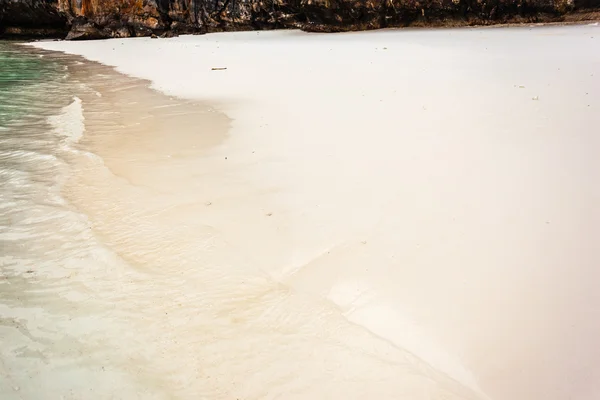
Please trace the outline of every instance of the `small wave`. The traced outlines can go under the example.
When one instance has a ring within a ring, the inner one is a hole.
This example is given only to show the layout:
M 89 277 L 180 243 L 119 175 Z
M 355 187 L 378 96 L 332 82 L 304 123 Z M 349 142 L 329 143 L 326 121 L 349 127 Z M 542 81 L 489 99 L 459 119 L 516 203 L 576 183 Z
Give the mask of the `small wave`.
M 24 159 L 36 161 L 56 161 L 57 159 L 54 155 L 50 154 L 46 154 L 35 151 L 23 150 L 5 150 L 0 152 L 0 159 L 6 161 L 17 159 Z
M 62 109 L 59 114 L 48 118 L 48 122 L 53 126 L 55 132 L 60 135 L 70 144 L 78 142 L 84 133 L 85 127 L 82 102 L 80 98 L 74 97 L 72 103 Z

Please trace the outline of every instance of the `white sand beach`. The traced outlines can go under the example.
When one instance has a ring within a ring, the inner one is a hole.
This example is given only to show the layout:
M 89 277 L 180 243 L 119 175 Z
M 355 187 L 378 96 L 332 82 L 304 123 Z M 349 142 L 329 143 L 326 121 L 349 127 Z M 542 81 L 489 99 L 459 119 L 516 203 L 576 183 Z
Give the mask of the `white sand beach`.
M 293 31 L 224 33 L 163 39 L 138 38 L 80 42 L 38 42 L 37 47 L 74 54 L 114 67 L 121 73 L 150 81 L 153 88 L 171 97 L 183 111 L 166 116 L 151 110 L 143 121 L 144 88 L 138 101 L 119 102 L 117 90 L 107 108 L 121 106 L 114 130 L 93 133 L 94 116 L 85 112 L 112 98 L 105 94 L 80 98 L 86 128 L 81 141 L 103 161 L 103 170 L 83 169 L 67 190 L 74 204 L 92 220 L 94 232 L 141 276 L 119 285 L 121 293 L 138 291 L 126 298 L 133 332 L 124 342 L 141 357 L 140 382 L 153 382 L 165 395 L 156 398 L 201 399 L 383 399 L 598 400 L 600 394 L 600 25 L 383 31 L 339 34 L 309 34 Z M 207 122 L 196 129 L 183 117 L 197 114 Z M 118 129 L 138 124 L 144 128 L 118 134 Z M 125 363 L 127 372 L 136 375 L 137 366 Z M 143 319 L 135 317 L 137 309 L 145 309 Z

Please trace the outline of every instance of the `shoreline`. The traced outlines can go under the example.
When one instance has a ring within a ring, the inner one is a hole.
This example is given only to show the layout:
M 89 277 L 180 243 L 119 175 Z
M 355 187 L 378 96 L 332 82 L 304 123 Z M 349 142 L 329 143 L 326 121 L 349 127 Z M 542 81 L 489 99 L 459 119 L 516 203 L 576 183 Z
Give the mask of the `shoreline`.
M 3 338 L 3 349 L 0 359 L 0 397 L 8 399 L 38 398 L 45 393 L 67 398 L 85 398 L 93 391 L 95 398 L 166 399 L 182 389 L 166 375 L 172 367 L 157 351 L 162 347 L 152 344 L 166 336 L 156 327 L 165 323 L 163 315 L 171 311 L 166 304 L 150 304 L 172 286 L 160 281 L 160 275 L 143 265 L 136 265 L 126 252 L 109 241 L 102 229 L 108 218 L 99 220 L 94 212 L 116 206 L 107 202 L 117 188 L 124 189 L 119 201 L 126 201 L 133 185 L 128 170 L 120 171 L 118 160 L 111 148 L 110 136 L 122 133 L 132 136 L 138 126 L 154 116 L 165 122 L 175 112 L 186 122 L 214 127 L 218 137 L 199 142 L 202 151 L 219 142 L 226 134 L 227 120 L 201 103 L 172 99 L 149 88 L 149 82 L 125 76 L 106 66 L 88 61 L 81 57 L 31 48 L 29 52 L 63 68 L 64 73 L 52 78 L 59 82 L 41 82 L 60 93 L 47 100 L 57 103 L 53 111 L 46 107 L 39 119 L 46 122 L 40 126 L 28 121 L 21 129 L 33 131 L 32 148 L 40 138 L 48 142 L 40 149 L 41 154 L 31 150 L 26 153 L 41 158 L 33 168 L 48 169 L 48 177 L 33 174 L 32 167 L 24 168 L 24 176 L 31 176 L 33 181 L 14 182 L 16 189 L 33 193 L 33 200 L 18 191 L 21 202 L 32 201 L 30 207 L 21 209 L 15 201 L 13 219 L 3 227 L 3 240 L 7 245 L 0 278 L 5 290 L 0 300 L 0 334 Z M 19 235 L 19 246 L 9 246 L 12 231 Z M 178 143 L 185 139 L 185 131 L 177 135 Z M 147 142 L 152 137 L 150 129 L 144 137 Z M 172 147 L 167 144 L 159 147 L 166 152 Z M 44 98 L 48 93 L 40 92 L 37 96 Z M 12 187 L 7 187 L 5 194 L 10 195 Z M 178 307 L 186 303 L 180 297 Z M 41 129 L 36 139 L 34 129 Z M 2 148 L 4 158 L 9 149 Z
M 211 211 L 203 215 L 197 205 L 186 209 L 189 215 L 201 215 L 214 236 L 243 259 L 245 274 L 258 272 L 301 296 L 321 300 L 339 310 L 344 319 L 413 354 L 459 381 L 475 380 L 491 399 L 560 399 L 560 393 L 573 393 L 590 400 L 597 393 L 592 381 L 576 380 L 581 368 L 600 366 L 600 357 L 573 358 L 592 345 L 600 327 L 586 315 L 597 305 L 590 286 L 599 255 L 587 240 L 598 230 L 588 221 L 599 217 L 592 205 L 596 175 L 591 152 L 598 140 L 586 128 L 598 125 L 599 84 L 592 70 L 598 61 L 597 26 L 581 25 L 530 29 L 486 30 L 370 31 L 331 36 L 284 32 L 243 32 L 160 40 L 134 39 L 80 43 L 40 42 L 36 46 L 75 53 L 114 66 L 121 72 L 152 81 L 152 87 L 177 97 L 207 100 L 232 118 L 230 137 L 204 160 L 213 172 L 196 178 L 208 193 Z M 216 253 L 212 262 L 218 263 L 225 253 Z M 568 262 L 576 257 L 580 263 L 574 267 Z M 225 71 L 212 71 L 211 67 L 227 67 Z
M 255 188 L 229 188 L 221 157 L 214 158 L 213 150 L 222 146 L 227 119 L 207 109 L 203 103 L 169 97 L 147 88 L 147 81 L 118 74 L 110 67 L 66 54 L 71 82 L 76 88 L 73 102 L 51 121 L 55 129 L 65 136 L 65 155 L 71 170 L 60 192 L 89 226 L 90 234 L 102 247 L 94 250 L 101 264 L 72 265 L 74 273 L 57 267 L 53 274 L 68 273 L 68 278 L 77 277 L 59 291 L 60 296 L 80 296 L 79 289 L 90 297 L 77 307 L 95 322 L 84 323 L 93 332 L 82 338 L 74 337 L 86 358 L 66 359 L 78 366 L 54 376 L 52 386 L 55 394 L 79 389 L 70 384 L 69 374 L 88 374 L 88 384 L 100 397 L 121 390 L 130 398 L 187 398 L 203 393 L 213 399 L 263 398 L 282 393 L 288 398 L 306 398 L 306 393 L 343 392 L 349 398 L 375 393 L 380 398 L 392 398 L 399 392 L 420 398 L 423 391 L 436 397 L 463 400 L 481 400 L 487 397 L 428 365 L 416 356 L 345 320 L 329 302 L 297 292 L 235 253 L 240 243 L 231 243 L 215 223 L 224 224 L 232 214 L 243 215 L 266 202 L 249 202 L 253 193 L 237 193 Z M 20 380 L 11 378 L 14 392 L 36 395 L 39 383 L 53 374 L 41 367 L 36 383 L 25 389 Z M 50 295 L 45 300 L 44 311 L 72 318 L 74 313 Z M 54 354 L 59 346 L 50 342 L 43 351 L 54 363 L 66 356 Z M 100 371 L 118 384 L 107 390 L 97 386 Z M 375 389 L 365 385 L 384 376 L 387 384 Z M 247 375 L 257 363 L 270 372 Z M 298 388 L 291 392 L 276 381 L 283 379 Z M 305 341 L 318 356 L 305 358 Z M 77 331 L 77 319 L 65 328 Z M 404 379 L 391 378 L 410 370 Z M 23 363 L 21 369 L 27 371 L 32 367 Z M 341 383 L 350 377 L 354 383 Z M 21 310 L 21 318 L 30 318 Z

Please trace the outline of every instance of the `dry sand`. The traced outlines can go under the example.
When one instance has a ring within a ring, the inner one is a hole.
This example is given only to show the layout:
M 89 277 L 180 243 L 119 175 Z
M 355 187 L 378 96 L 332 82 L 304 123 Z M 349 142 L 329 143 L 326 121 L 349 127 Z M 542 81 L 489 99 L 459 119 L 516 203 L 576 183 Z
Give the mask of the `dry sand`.
M 596 287 L 600 277 L 600 186 L 600 27 L 590 25 L 565 27 L 385 31 L 329 35 L 277 32 L 230 33 L 159 40 L 144 39 L 38 43 L 44 49 L 64 51 L 117 67 L 120 72 L 152 81 L 153 87 L 171 96 L 207 102 L 232 119 L 226 135 L 221 115 L 195 133 L 175 115 L 154 117 L 152 124 L 132 132 L 115 128 L 97 136 L 86 134 L 84 144 L 100 157 L 110 174 L 83 174 L 67 188 L 72 200 L 94 221 L 96 230 L 119 255 L 140 270 L 168 272 L 164 292 L 156 301 L 172 303 L 174 295 L 185 299 L 175 318 L 161 327 L 166 339 L 159 345 L 150 325 L 140 341 L 165 357 L 150 363 L 157 374 L 164 372 L 176 398 L 196 398 L 199 392 L 210 398 L 358 398 L 538 400 L 593 400 L 600 397 L 600 295 Z M 119 110 L 133 125 L 139 111 L 135 108 Z M 92 98 L 82 100 L 83 114 Z

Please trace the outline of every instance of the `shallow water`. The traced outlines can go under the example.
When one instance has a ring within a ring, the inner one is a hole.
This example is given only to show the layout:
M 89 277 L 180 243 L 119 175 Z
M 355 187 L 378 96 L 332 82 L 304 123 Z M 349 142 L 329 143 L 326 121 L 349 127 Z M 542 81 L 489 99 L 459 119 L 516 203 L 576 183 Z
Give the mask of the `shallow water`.
M 72 79 L 67 60 L 58 56 L 51 57 L 40 52 L 26 51 L 12 44 L 1 43 L 0 48 L 0 128 L 0 173 L 2 180 L 0 195 L 1 246 L 0 293 L 0 335 L 2 339 L 0 393 L 2 398 L 39 398 L 45 393 L 52 393 L 54 397 L 79 398 L 90 389 L 90 381 L 107 386 L 106 393 L 127 393 L 126 387 L 111 388 L 112 383 L 120 381 L 122 374 L 96 365 L 98 343 L 88 335 L 98 329 L 107 329 L 106 318 L 101 317 L 104 304 L 91 289 L 88 281 L 94 273 L 117 267 L 121 261 L 94 237 L 87 218 L 66 201 L 61 192 L 72 168 L 70 156 L 74 150 L 72 146 L 83 127 L 74 96 L 80 84 Z M 117 326 L 113 316 L 109 326 Z
M 239 245 L 228 241 L 214 222 L 227 220 L 232 204 L 250 219 L 231 222 L 246 225 L 268 216 L 269 204 L 257 202 L 262 196 L 232 172 L 217 151 L 227 137 L 228 118 L 203 104 L 169 98 L 148 89 L 146 82 L 122 76 L 103 66 L 60 55 L 2 45 L 1 139 L 0 144 L 2 262 L 0 272 L 0 399 L 66 398 L 123 399 L 231 399 L 398 398 L 417 399 L 485 399 L 471 382 L 461 383 L 434 369 L 407 351 L 348 321 L 335 305 L 321 298 L 296 292 L 247 259 Z

